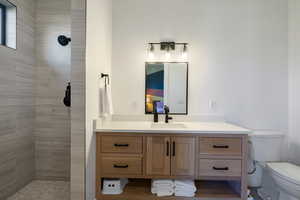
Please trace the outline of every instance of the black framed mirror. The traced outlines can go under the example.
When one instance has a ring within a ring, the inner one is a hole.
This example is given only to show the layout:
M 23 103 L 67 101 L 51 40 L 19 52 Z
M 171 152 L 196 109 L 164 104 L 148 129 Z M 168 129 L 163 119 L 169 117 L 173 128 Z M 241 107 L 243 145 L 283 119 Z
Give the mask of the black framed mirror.
M 177 115 L 188 115 L 188 62 L 146 62 L 145 67 L 145 114 L 153 114 L 155 111 L 159 114 L 164 114 L 164 106 L 167 105 L 170 109 L 170 114 Z

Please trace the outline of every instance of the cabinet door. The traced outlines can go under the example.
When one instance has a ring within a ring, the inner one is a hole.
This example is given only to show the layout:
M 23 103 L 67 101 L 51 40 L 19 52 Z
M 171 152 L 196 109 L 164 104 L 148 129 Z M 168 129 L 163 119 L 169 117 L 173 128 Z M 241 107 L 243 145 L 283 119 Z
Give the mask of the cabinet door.
M 196 139 L 193 137 L 182 137 L 178 136 L 176 137 L 172 137 L 172 142 L 171 147 L 172 145 L 172 150 L 171 167 L 172 165 L 171 174 L 174 176 L 194 176 L 195 174 L 195 159 L 196 161 L 195 155 L 196 147 L 195 143 Z
M 166 175 L 170 175 L 170 157 L 171 153 L 170 148 L 170 137 L 156 136 L 150 136 L 148 137 L 147 138 L 147 143 L 146 164 L 146 171 L 147 175 L 162 175 L 162 176 Z

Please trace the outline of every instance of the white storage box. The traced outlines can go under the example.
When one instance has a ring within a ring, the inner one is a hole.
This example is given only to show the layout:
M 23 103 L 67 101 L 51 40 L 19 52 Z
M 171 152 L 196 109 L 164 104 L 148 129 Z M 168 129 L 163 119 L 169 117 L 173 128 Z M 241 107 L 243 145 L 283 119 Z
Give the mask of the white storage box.
M 124 188 L 128 182 L 128 179 L 124 178 L 122 179 L 104 179 L 103 184 L 103 188 L 102 192 L 103 194 L 112 195 L 117 195 L 122 193 Z

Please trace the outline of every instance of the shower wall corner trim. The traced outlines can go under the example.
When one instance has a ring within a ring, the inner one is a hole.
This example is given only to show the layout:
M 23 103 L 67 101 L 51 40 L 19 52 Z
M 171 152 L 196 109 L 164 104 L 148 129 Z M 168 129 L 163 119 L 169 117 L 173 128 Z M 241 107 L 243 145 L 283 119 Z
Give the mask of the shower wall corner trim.
M 71 34 L 72 38 L 71 57 L 71 74 L 72 92 L 71 97 L 72 101 L 71 116 L 71 184 L 71 200 L 85 200 L 85 120 L 85 76 L 86 66 L 85 62 L 86 44 L 86 0 L 72 0 L 71 19 Z

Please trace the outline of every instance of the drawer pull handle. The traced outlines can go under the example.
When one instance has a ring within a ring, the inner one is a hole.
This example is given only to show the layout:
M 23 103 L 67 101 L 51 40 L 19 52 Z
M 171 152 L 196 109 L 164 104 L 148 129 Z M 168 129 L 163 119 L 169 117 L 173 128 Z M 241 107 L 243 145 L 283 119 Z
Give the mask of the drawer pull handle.
M 176 152 L 175 142 L 173 142 L 173 156 L 174 158 L 176 154 L 175 150 Z
M 169 142 L 168 140 L 166 146 L 167 144 L 167 151 L 166 156 L 169 156 L 170 146 Z
M 227 145 L 213 145 L 213 148 L 220 149 L 227 149 L 230 147 Z
M 213 167 L 214 170 L 221 171 L 228 171 L 230 169 L 227 167 L 222 168 L 214 167 Z
M 130 145 L 128 144 L 114 144 L 115 147 L 128 147 Z
M 116 164 L 112 166 L 115 168 L 128 168 L 130 166 L 126 165 L 116 165 Z

